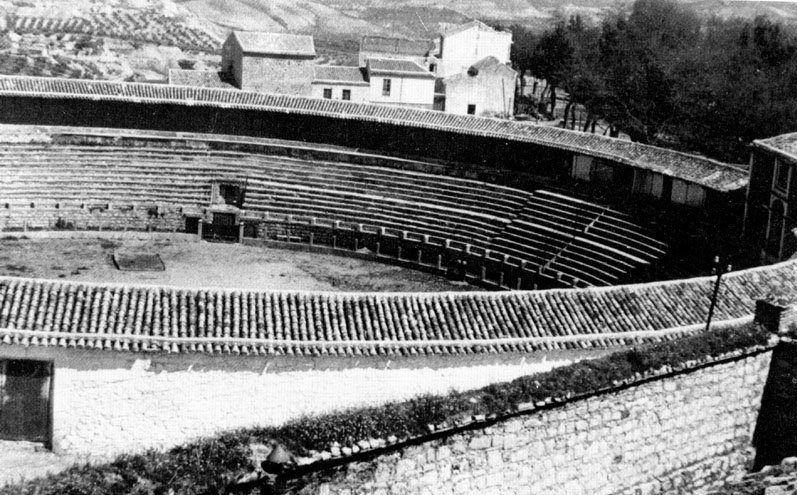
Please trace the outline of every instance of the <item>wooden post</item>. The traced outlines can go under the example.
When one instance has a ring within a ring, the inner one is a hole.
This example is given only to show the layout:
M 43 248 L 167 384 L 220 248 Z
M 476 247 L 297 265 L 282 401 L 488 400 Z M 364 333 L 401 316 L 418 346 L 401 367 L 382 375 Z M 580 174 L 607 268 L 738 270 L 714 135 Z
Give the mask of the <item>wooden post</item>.
M 199 239 L 202 239 L 203 237 L 203 229 L 204 221 L 201 217 L 198 222 L 198 227 L 197 231 Z
M 332 240 L 332 245 L 333 249 L 337 249 L 337 235 L 334 235 L 333 233 Z
M 240 224 L 239 222 L 239 228 L 238 239 L 239 243 L 242 243 L 244 238 L 244 235 L 245 225 L 242 221 Z
M 417 262 L 420 266 L 422 263 L 422 250 L 419 246 L 417 256 Z
M 437 259 L 437 269 L 440 270 L 442 269 L 442 255 L 440 254 L 438 254 Z
M 398 244 L 397 249 L 397 253 L 396 257 L 400 262 L 401 258 L 401 253 L 402 249 L 401 244 Z
M 314 232 L 311 231 L 309 234 L 309 245 L 312 247 L 314 244 Z
M 380 256 L 380 254 L 381 242 L 377 241 L 376 244 L 375 248 L 376 246 L 375 252 L 376 250 L 376 256 Z

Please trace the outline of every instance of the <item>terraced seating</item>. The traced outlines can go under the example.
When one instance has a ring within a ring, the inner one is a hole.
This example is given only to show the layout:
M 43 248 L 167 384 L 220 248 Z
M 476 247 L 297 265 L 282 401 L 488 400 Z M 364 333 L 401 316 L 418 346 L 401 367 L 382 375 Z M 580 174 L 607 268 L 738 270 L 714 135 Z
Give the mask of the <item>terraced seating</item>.
M 186 206 L 208 205 L 211 198 L 211 182 L 221 178 L 241 178 L 247 181 L 245 211 L 280 215 L 301 215 L 333 221 L 337 220 L 445 238 L 464 243 L 483 245 L 508 221 L 515 207 L 523 201 L 517 197 L 518 191 L 478 182 L 407 171 L 330 162 L 314 162 L 244 153 L 182 150 L 172 151 L 160 148 L 98 146 L 65 146 L 56 148 L 29 146 L 5 146 L 0 152 L 3 165 L 1 202 L 15 208 L 72 201 L 115 204 L 148 204 Z
M 621 282 L 644 266 L 652 264 L 664 254 L 665 248 L 625 215 L 593 203 L 543 189 L 532 193 L 487 183 L 408 170 L 319 160 L 309 160 L 188 145 L 169 148 L 147 139 L 115 144 L 86 136 L 83 141 L 72 137 L 68 144 L 59 143 L 54 146 L 31 140 L 0 146 L 0 208 L 0 228 L 48 228 L 63 216 L 75 218 L 75 225 L 102 228 L 102 224 L 83 210 L 99 204 L 109 211 L 138 207 L 141 211 L 153 206 L 165 209 L 195 208 L 210 205 L 213 181 L 235 179 L 247 184 L 243 210 L 249 215 L 289 223 L 292 218 L 329 226 L 341 221 L 349 227 L 373 232 L 382 229 L 389 235 L 419 239 L 426 235 L 436 245 L 449 241 L 463 252 L 467 246 L 477 255 L 489 249 L 496 257 L 511 256 L 531 270 L 578 285 L 606 285 Z M 122 226 L 128 221 L 132 228 L 153 228 L 153 222 L 134 214 L 118 214 L 112 225 Z M 172 217 L 160 227 L 173 230 L 180 220 Z M 278 228 L 272 238 L 281 240 Z
M 545 190 L 537 190 L 527 201 L 515 219 L 498 235 L 491 241 L 490 248 L 530 260 L 540 272 L 550 271 L 567 275 L 578 285 L 612 285 L 626 280 L 630 275 L 651 264 L 665 254 L 666 246 L 648 234 L 643 228 L 631 221 L 628 216 L 600 205 Z

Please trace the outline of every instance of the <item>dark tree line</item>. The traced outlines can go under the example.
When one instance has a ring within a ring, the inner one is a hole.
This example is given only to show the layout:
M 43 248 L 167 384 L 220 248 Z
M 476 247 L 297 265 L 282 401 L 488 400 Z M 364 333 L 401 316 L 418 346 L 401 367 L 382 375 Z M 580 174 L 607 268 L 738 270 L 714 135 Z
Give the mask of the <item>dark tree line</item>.
M 797 130 L 797 40 L 789 29 L 764 17 L 751 21 L 706 19 L 673 0 L 637 0 L 630 11 L 614 12 L 598 25 L 592 25 L 577 17 L 559 20 L 552 28 L 538 35 L 520 26 L 512 26 L 514 41 L 512 59 L 519 72 L 547 80 L 550 87 L 549 112 L 557 105 L 557 89 L 569 93 L 570 102 L 565 110 L 565 119 L 573 103 L 583 105 L 588 115 L 583 130 L 589 130 L 599 118 L 636 141 L 700 152 L 722 160 L 740 162 L 747 160 L 747 146 L 752 140 Z

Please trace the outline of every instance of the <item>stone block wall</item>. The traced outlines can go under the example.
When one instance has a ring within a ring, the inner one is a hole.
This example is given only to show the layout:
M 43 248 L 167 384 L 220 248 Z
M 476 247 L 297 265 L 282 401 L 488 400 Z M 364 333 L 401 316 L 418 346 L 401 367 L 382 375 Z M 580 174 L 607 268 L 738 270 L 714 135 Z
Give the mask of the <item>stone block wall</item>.
M 752 462 L 751 439 L 768 370 L 771 352 L 715 365 L 570 402 L 561 406 L 505 420 L 483 429 L 460 433 L 379 457 L 371 461 L 351 463 L 337 473 L 311 480 L 302 488 L 294 488 L 294 493 L 327 495 L 452 494 L 643 494 L 667 492 L 692 493 L 724 481 L 731 474 L 743 472 Z

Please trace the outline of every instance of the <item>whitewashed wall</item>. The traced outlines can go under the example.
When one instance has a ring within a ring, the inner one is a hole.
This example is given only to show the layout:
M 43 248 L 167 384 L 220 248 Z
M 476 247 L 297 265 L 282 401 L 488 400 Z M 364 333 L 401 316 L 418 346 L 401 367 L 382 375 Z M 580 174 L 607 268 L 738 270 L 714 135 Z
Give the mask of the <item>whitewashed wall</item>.
M 53 408 L 53 448 L 57 451 L 102 457 L 154 447 L 166 447 L 225 430 L 262 425 L 276 425 L 301 416 L 407 399 L 415 396 L 474 388 L 567 364 L 586 354 L 561 353 L 549 355 L 410 358 L 404 359 L 372 358 L 327 358 L 220 356 L 180 354 L 142 354 L 43 347 L 8 346 L 0 346 L 0 358 L 50 360 L 54 362 Z

